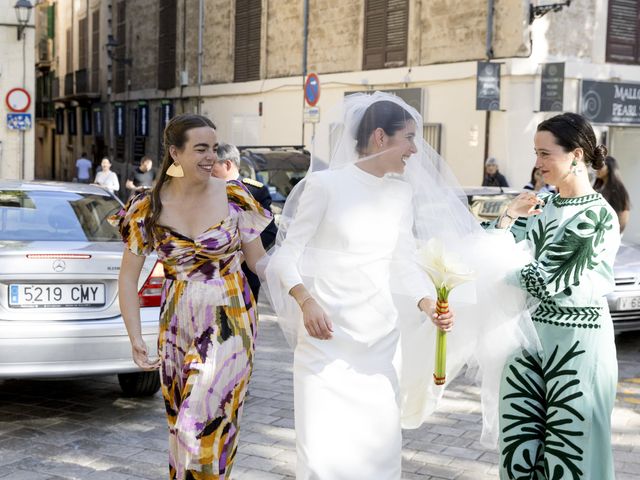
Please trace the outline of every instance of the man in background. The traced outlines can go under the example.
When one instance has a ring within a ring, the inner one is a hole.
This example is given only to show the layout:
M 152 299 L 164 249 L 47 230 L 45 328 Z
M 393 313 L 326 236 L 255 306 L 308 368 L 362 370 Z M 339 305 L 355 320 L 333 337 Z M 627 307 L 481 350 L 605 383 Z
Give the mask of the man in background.
M 83 183 L 90 183 L 92 175 L 93 164 L 87 157 L 87 152 L 82 152 L 81 156 L 76 161 L 76 178 L 78 182 Z
M 129 174 L 125 184 L 126 189 L 129 191 L 130 195 L 146 189 L 152 188 L 155 181 L 155 172 L 153 169 L 153 162 L 151 158 L 145 155 L 141 160 L 139 168 L 138 166 Z
M 212 170 L 212 175 L 218 178 L 228 181 L 236 180 L 242 182 L 256 200 L 262 207 L 271 212 L 271 196 L 268 188 L 262 183 L 256 180 L 242 177 L 239 172 L 240 154 L 236 146 L 220 142 L 217 152 L 217 158 Z M 260 236 L 263 245 L 266 250 L 274 245 L 277 232 L 277 228 L 273 220 L 263 231 Z M 257 276 L 247 268 L 246 262 L 241 265 L 247 278 L 254 297 L 257 302 L 260 286 L 260 282 Z

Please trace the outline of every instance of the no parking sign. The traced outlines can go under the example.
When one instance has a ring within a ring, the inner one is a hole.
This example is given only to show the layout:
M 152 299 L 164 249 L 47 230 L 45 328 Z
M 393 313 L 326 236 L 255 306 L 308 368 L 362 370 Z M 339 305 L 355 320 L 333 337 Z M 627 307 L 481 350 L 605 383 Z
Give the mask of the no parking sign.
M 307 103 L 310 107 L 314 107 L 318 102 L 320 94 L 320 84 L 318 76 L 314 73 L 310 73 L 306 78 L 305 87 L 305 99 Z

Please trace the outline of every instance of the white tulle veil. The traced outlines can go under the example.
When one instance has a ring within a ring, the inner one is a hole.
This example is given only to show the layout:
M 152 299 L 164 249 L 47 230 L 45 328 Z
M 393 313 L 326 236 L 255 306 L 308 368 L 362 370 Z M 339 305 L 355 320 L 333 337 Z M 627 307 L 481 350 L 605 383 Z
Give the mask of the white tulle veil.
M 366 111 L 376 102 L 392 102 L 404 108 L 408 120 L 414 120 L 416 127 L 416 153 L 407 158 L 404 174 L 389 174 L 403 181 L 412 194 L 413 235 L 417 246 L 437 237 L 477 273 L 475 281 L 454 291 L 450 299 L 456 321 L 453 331 L 448 336 L 447 385 L 437 388 L 432 380 L 436 329 L 427 317 L 418 311 L 414 297 L 407 295 L 405 286 L 411 279 L 395 277 L 393 265 L 390 286 L 398 314 L 401 337 L 402 365 L 400 371 L 403 428 L 418 428 L 433 411 L 444 390 L 461 371 L 474 375 L 481 385 L 483 416 L 482 442 L 494 446 L 497 440 L 499 388 L 503 368 L 508 358 L 521 348 L 537 349 L 537 339 L 529 314 L 528 298 L 517 283 L 515 272 L 531 260 L 529 252 L 515 243 L 511 235 L 503 231 L 485 231 L 468 209 L 465 194 L 443 158 L 425 142 L 422 135 L 423 122 L 419 113 L 398 97 L 376 91 L 372 94 L 355 94 L 347 96 L 338 108 L 324 116 L 313 142 L 310 172 L 326 169 L 338 169 L 365 159 L 356 150 L 356 133 Z M 287 341 L 293 346 L 304 328 L 299 307 L 283 288 L 276 274 L 266 265 L 265 291 L 273 306 Z M 296 185 L 288 197 L 281 216 L 277 241 L 269 255 L 277 255 L 279 246 L 286 241 L 288 226 L 295 221 L 299 201 L 307 183 L 304 179 Z M 331 275 L 316 264 L 311 268 L 301 265 L 305 276 Z

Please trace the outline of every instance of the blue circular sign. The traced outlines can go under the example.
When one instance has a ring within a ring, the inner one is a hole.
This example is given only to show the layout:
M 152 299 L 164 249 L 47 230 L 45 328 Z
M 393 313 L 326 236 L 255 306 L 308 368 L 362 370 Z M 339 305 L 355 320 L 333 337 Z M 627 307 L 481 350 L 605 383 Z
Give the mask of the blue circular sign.
M 305 95 L 305 99 L 308 105 L 312 107 L 316 105 L 318 102 L 320 94 L 320 83 L 317 74 L 312 73 L 307 76 L 304 89 Z

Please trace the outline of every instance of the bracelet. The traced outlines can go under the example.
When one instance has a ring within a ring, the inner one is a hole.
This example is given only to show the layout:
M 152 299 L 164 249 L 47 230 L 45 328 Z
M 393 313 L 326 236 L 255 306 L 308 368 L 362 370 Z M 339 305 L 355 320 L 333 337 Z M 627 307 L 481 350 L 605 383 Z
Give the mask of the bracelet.
M 297 302 L 299 306 L 300 309 L 302 310 L 306 302 L 314 298 L 310 295 L 309 295 L 305 297 L 304 297 L 302 301 Z
M 508 208 L 506 208 L 504 213 L 503 216 L 505 216 L 511 220 L 512 221 L 516 221 L 518 217 L 514 217 L 508 214 Z

